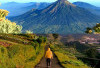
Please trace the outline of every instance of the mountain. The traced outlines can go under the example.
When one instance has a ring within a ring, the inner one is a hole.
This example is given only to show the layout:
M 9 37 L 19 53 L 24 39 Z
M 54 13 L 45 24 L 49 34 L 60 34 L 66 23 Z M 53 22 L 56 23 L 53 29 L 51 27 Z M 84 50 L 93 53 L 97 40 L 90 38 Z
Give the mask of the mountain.
M 8 16 L 15 16 L 20 15 L 30 10 L 23 9 L 23 7 L 28 6 L 34 4 L 32 3 L 23 3 L 11 2 L 7 2 L 9 3 L 5 3 L 1 4 L 0 9 L 4 9 L 9 11 L 10 12 Z
M 42 9 L 48 6 L 50 3 L 44 3 L 46 2 L 40 3 L 33 2 L 27 3 L 21 3 L 13 2 L 9 2 L 7 3 L 3 3 L 0 7 L 0 9 L 4 9 L 9 11 L 10 12 L 8 16 L 17 16 L 25 13 L 31 10 L 32 9 Z M 13 6 L 13 7 L 12 8 L 12 6 Z
M 42 2 L 40 3 L 36 3 L 29 6 L 23 8 L 33 9 L 31 8 L 39 9 L 39 10 L 44 8 L 51 4 L 51 3 Z
M 83 8 L 77 6 L 71 3 L 66 0 L 59 0 L 57 1 L 45 8 L 41 10 L 32 10 L 22 15 L 16 17 L 10 18 L 9 19 L 16 22 L 17 23 L 22 25 L 23 26 L 23 30 L 31 30 L 35 32 L 33 33 L 57 33 L 61 34 L 76 33 L 83 33 L 86 27 L 90 27 L 95 25 L 96 23 L 100 23 L 100 21 L 99 16 L 97 16 L 93 14 L 87 10 Z
M 100 15 L 100 7 L 97 7 L 88 3 L 82 2 L 74 2 L 73 4 L 86 9 L 93 13 L 97 15 Z

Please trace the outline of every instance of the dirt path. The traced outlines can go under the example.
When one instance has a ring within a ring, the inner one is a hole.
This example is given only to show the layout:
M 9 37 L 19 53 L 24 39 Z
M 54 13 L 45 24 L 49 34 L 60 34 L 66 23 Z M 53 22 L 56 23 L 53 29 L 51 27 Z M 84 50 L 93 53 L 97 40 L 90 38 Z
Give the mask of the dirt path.
M 62 66 L 60 65 L 58 60 L 56 56 L 54 54 L 53 56 L 53 60 L 51 62 L 51 67 L 49 68 L 62 68 Z M 46 60 L 44 56 L 43 58 L 40 62 L 35 68 L 47 68 L 46 64 Z M 47 50 L 49 46 L 46 46 L 45 50 Z

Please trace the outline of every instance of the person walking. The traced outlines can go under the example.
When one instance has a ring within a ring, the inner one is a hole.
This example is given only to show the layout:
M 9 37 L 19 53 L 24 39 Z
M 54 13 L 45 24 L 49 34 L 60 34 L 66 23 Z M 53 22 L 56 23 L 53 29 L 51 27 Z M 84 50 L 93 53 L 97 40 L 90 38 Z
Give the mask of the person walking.
M 49 47 L 48 50 L 46 52 L 45 56 L 47 64 L 47 67 L 50 67 L 51 63 L 51 59 L 53 59 L 53 54 L 51 50 L 50 49 Z

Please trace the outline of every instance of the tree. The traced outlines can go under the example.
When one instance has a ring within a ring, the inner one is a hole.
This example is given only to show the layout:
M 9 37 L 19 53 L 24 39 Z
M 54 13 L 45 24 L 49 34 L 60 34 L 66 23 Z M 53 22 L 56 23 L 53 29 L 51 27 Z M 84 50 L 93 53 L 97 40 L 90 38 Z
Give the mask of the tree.
M 56 39 L 59 37 L 59 34 L 52 34 L 55 40 Z
M 8 14 L 9 12 L 6 10 L 0 9 L 0 18 L 5 18 Z
M 85 33 L 90 34 L 94 33 L 95 34 L 100 34 L 100 23 L 97 23 L 96 26 L 92 27 L 93 28 L 88 27 L 85 32 Z
M 15 22 L 11 22 L 11 21 L 5 18 L 8 14 L 9 12 L 6 10 L 0 9 L 0 33 L 6 33 L 7 34 L 12 33 L 16 34 L 21 33 L 22 27 L 23 26 L 18 25 L 17 26 Z
M 95 32 L 95 34 L 100 34 L 100 23 L 97 23 L 96 26 L 93 27 L 93 29 Z
M 92 58 L 96 58 L 97 57 L 99 53 L 98 52 L 95 48 L 92 48 L 88 49 L 85 53 L 88 57 Z
M 87 27 L 85 33 L 90 34 L 92 33 L 92 28 Z

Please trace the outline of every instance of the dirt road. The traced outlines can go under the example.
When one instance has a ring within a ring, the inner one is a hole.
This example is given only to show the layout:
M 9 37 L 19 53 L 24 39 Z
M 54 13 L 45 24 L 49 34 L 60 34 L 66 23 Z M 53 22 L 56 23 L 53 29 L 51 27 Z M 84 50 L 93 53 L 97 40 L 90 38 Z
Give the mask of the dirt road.
M 63 68 L 59 63 L 59 62 L 56 56 L 53 54 L 53 58 L 51 62 L 51 67 L 49 68 Z M 46 62 L 45 55 L 38 65 L 37 64 L 35 68 L 47 68 L 46 63 Z M 45 52 L 47 50 L 49 46 L 46 46 L 45 48 Z

